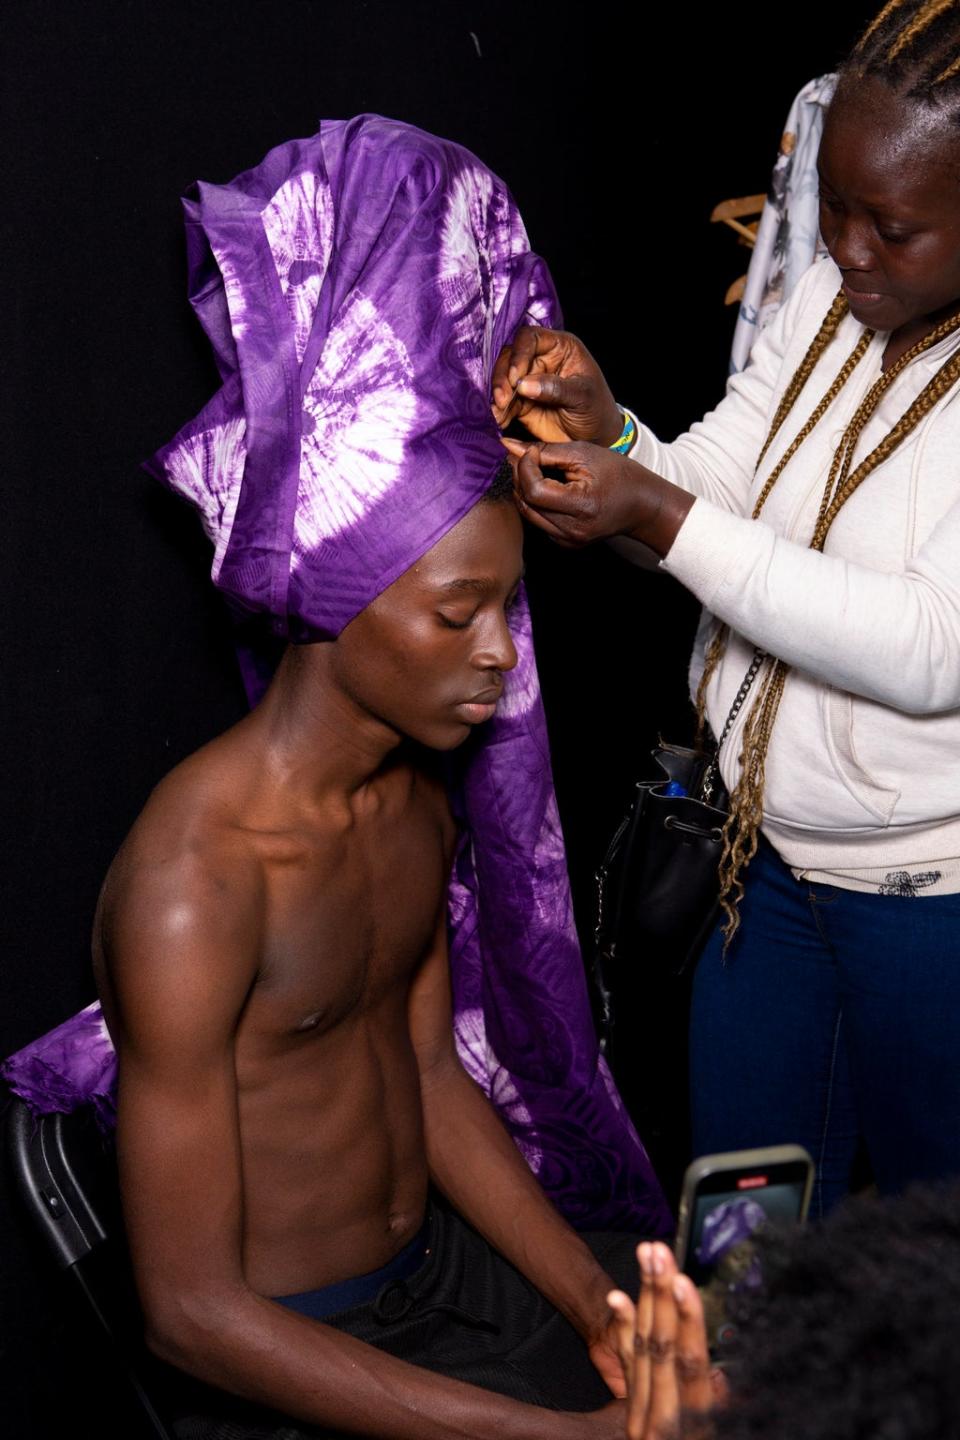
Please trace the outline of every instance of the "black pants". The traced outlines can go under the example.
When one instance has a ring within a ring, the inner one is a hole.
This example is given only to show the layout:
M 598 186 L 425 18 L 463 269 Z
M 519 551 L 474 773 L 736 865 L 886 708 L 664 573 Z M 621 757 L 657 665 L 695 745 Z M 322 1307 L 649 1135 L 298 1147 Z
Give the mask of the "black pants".
M 588 1411 L 600 1408 L 612 1398 L 575 1330 L 524 1278 L 453 1211 L 439 1203 L 432 1208 L 429 1257 L 410 1279 L 387 1283 L 374 1301 L 330 1316 L 325 1322 L 411 1364 L 535 1405 L 557 1410 Z M 174 1429 L 179 1440 L 311 1440 L 332 1435 L 203 1387 Z M 599 1232 L 582 1236 L 616 1285 L 634 1294 L 637 1286 L 634 1236 Z

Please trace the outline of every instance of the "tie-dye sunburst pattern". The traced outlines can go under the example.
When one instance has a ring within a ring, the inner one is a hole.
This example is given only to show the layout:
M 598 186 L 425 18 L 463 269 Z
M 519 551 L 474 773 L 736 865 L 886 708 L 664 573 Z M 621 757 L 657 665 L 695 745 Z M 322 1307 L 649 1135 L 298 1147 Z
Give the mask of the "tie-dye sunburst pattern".
M 328 264 L 333 238 L 333 203 L 329 187 L 320 177 L 309 171 L 301 171 L 279 188 L 263 212 L 263 225 L 294 328 L 294 342 L 298 361 L 302 361 Z
M 458 356 L 474 383 L 481 389 L 492 364 L 491 343 L 494 321 L 510 284 L 510 256 L 527 252 L 529 247 L 523 224 L 504 186 L 486 169 L 472 168 L 463 170 L 451 184 L 447 197 L 439 243 L 438 288 L 441 302 L 452 326 Z
M 216 581 L 230 537 L 240 491 L 246 452 L 244 441 L 246 425 L 243 415 L 238 415 L 188 436 L 169 460 L 169 477 L 172 488 L 196 506 L 204 529 L 214 546 L 212 578 Z
M 399 480 L 407 440 L 417 412 L 413 367 L 404 346 L 367 296 L 355 291 L 340 313 L 336 330 L 331 332 L 304 395 L 301 478 L 296 511 L 293 563 L 299 566 L 323 540 L 360 521 L 374 503 Z

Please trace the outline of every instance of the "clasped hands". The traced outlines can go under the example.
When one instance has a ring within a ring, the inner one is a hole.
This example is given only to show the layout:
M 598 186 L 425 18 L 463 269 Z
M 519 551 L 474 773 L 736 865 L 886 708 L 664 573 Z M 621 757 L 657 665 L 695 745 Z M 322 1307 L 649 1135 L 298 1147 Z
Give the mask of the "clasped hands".
M 501 430 L 518 418 L 535 439 L 533 443 L 502 437 L 514 465 L 517 502 L 522 514 L 563 546 L 579 546 L 617 534 L 640 540 L 662 556 L 667 553 L 693 501 L 689 495 L 646 468 L 607 448 L 619 437 L 624 422 L 600 368 L 576 336 L 544 328 L 524 327 L 498 357 L 492 379 L 493 413 Z M 563 472 L 563 482 L 544 475 L 544 467 Z
M 607 1298 L 614 1316 L 613 1331 L 622 1369 L 627 1382 L 626 1440 L 666 1440 L 675 1433 L 682 1415 L 685 1437 L 709 1435 L 709 1410 L 725 1398 L 724 1383 L 718 1372 L 711 1372 L 702 1304 L 698 1290 L 690 1278 L 679 1273 L 669 1247 L 656 1241 L 639 1244 L 640 1290 L 636 1306 L 623 1291 L 612 1291 Z

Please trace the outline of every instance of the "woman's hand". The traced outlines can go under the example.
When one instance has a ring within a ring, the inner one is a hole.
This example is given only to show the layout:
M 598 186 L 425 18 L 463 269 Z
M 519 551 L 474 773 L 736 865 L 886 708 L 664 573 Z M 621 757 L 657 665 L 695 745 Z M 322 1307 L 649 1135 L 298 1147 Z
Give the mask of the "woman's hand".
M 695 498 L 639 464 L 608 449 L 587 443 L 529 445 L 504 437 L 502 442 L 515 462 L 516 495 L 521 514 L 563 546 L 577 547 L 615 535 L 627 535 L 644 543 L 661 557 L 667 554 Z M 564 471 L 564 482 L 545 477 L 543 466 Z
M 640 1244 L 637 1254 L 640 1265 L 640 1292 L 636 1307 L 624 1292 L 612 1291 L 607 1298 L 617 1318 L 618 1346 L 628 1388 L 626 1427 L 627 1440 L 665 1440 L 675 1431 L 680 1414 L 703 1417 L 703 1436 L 709 1434 L 707 1415 L 715 1399 L 700 1293 L 688 1277 L 678 1274 L 674 1257 L 667 1246 L 654 1242 Z
M 623 419 L 598 365 L 576 337 L 566 332 L 534 327 L 522 327 L 511 345 L 503 349 L 494 368 L 492 385 L 494 418 L 502 429 L 517 417 L 537 439 L 549 442 L 592 440 L 605 446 L 614 443 L 622 432 Z

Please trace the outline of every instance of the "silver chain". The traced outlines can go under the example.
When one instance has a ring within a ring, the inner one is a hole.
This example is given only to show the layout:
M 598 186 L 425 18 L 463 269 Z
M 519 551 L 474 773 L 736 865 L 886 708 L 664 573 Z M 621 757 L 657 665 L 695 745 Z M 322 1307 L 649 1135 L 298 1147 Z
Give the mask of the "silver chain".
M 717 754 L 719 752 L 728 735 L 733 724 L 743 705 L 754 680 L 762 663 L 767 657 L 767 653 L 757 646 L 743 681 L 733 702 L 721 735 L 717 742 Z
M 747 671 L 736 695 L 717 743 L 713 758 L 704 773 L 701 788 L 700 799 L 706 803 L 710 803 L 714 793 L 720 751 L 745 701 L 759 670 L 768 653 L 756 647 Z

